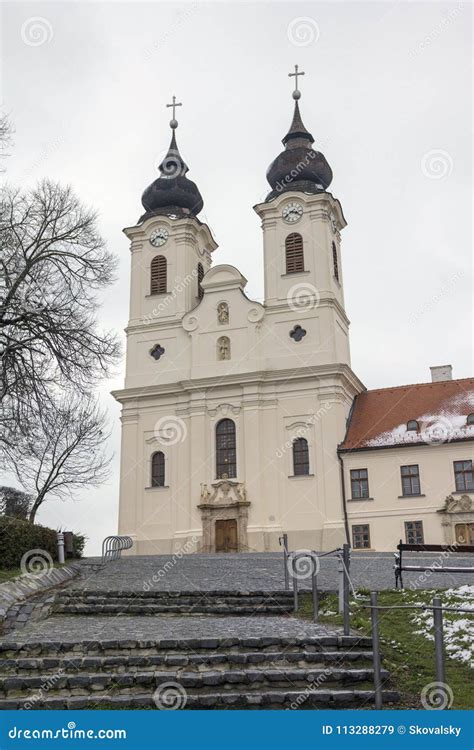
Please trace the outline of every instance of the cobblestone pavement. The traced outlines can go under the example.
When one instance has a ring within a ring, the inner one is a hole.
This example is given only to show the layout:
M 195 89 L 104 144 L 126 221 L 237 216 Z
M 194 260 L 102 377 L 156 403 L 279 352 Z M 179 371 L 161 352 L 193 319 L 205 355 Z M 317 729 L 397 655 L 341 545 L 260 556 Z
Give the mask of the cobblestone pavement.
M 83 575 L 73 581 L 70 588 L 107 591 L 121 590 L 138 592 L 147 591 L 235 590 L 244 591 L 267 590 L 280 590 L 284 588 L 284 576 L 283 557 L 282 553 L 241 553 L 237 554 L 199 554 L 185 555 L 179 558 L 175 555 L 131 556 L 106 563 L 100 570 L 94 570 L 93 557 L 83 562 Z M 352 552 L 351 579 L 355 588 L 368 588 L 374 590 L 390 589 L 394 587 L 393 553 L 362 553 Z M 404 573 L 404 584 L 407 589 L 412 587 L 424 589 L 447 588 L 472 582 L 472 574 L 433 573 Z M 411 554 L 404 555 L 405 564 L 441 565 L 474 566 L 473 555 L 457 555 L 446 561 L 437 553 Z M 318 587 L 322 590 L 336 590 L 338 585 L 338 564 L 335 558 L 327 557 L 322 559 L 318 576 Z M 301 588 L 310 588 L 309 579 L 302 579 L 299 584 Z
M 161 640 L 166 639 L 207 638 L 229 638 L 233 637 L 246 638 L 267 636 L 303 638 L 307 636 L 335 635 L 340 629 L 333 627 L 329 628 L 300 620 L 291 616 L 283 616 L 219 617 L 194 615 L 190 617 L 155 617 L 125 616 L 103 617 L 80 616 L 55 616 L 43 621 L 29 622 L 23 629 L 14 631 L 2 639 L 2 643 L 14 642 L 19 643 L 34 641 L 47 642 L 51 641 L 70 642 L 113 640 L 124 638 Z

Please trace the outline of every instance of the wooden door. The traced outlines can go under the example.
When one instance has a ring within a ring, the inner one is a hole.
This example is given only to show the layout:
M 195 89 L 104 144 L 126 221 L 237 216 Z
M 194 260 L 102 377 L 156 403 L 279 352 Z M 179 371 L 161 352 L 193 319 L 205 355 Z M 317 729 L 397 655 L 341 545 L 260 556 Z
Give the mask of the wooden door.
M 459 545 L 474 545 L 474 523 L 464 523 L 462 524 L 456 524 L 455 529 L 456 543 Z
M 236 519 L 227 519 L 225 520 L 217 520 L 215 524 L 216 543 L 215 547 L 217 552 L 237 552 L 238 545 L 237 542 L 237 523 Z

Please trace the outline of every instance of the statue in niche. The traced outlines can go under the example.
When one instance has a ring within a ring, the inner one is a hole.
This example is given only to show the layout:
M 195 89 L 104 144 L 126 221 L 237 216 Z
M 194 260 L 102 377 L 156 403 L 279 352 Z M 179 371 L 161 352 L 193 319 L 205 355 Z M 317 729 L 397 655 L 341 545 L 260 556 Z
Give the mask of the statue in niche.
M 217 344 L 217 352 L 218 360 L 230 360 L 231 357 L 230 340 L 227 336 L 223 336 L 218 339 Z
M 229 323 L 229 308 L 227 302 L 222 302 L 218 304 L 217 311 L 218 320 L 219 324 L 223 325 Z

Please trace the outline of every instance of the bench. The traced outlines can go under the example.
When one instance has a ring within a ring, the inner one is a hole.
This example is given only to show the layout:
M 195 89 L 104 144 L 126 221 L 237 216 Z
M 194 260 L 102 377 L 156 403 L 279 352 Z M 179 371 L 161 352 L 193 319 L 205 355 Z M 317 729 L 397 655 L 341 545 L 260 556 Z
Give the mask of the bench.
M 457 573 L 474 573 L 474 566 L 470 567 L 462 566 L 448 566 L 444 567 L 440 566 L 433 567 L 433 564 L 429 564 L 407 565 L 403 563 L 403 552 L 433 552 L 453 554 L 467 554 L 474 553 L 474 546 L 470 545 L 463 546 L 459 546 L 455 544 L 451 545 L 417 544 L 405 544 L 401 540 L 397 547 L 398 553 L 395 553 L 395 563 L 394 567 L 395 577 L 395 585 L 397 589 L 400 582 L 400 588 L 403 588 L 402 571 L 419 572 L 424 572 L 429 571 L 434 572 Z

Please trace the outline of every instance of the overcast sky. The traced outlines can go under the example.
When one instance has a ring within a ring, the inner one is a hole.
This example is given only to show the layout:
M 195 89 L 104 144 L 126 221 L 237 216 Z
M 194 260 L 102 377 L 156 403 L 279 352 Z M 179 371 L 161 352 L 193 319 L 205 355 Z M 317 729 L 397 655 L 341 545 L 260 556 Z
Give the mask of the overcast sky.
M 2 108 L 10 114 L 16 130 L 7 176 L 11 182 L 29 185 L 46 176 L 71 185 L 84 201 L 99 209 L 101 231 L 120 260 L 120 280 L 105 296 L 100 323 L 121 333 L 127 323 L 130 254 L 122 228 L 134 224 L 141 214 L 140 194 L 156 176 L 157 165 L 168 145 L 170 111 L 164 107 L 174 93 L 180 102 L 178 144 L 205 201 L 200 218 L 209 224 L 219 245 L 213 262 L 235 264 L 248 279 L 248 296 L 263 298 L 262 238 L 259 220 L 252 208 L 269 191 L 264 172 L 279 150 L 293 114 L 289 73 L 297 62 L 306 74 L 301 82 L 303 121 L 334 170 L 331 192 L 340 200 L 349 226 L 343 232 L 342 251 L 346 307 L 351 322 L 352 367 L 368 388 L 428 381 L 430 365 L 452 363 L 455 378 L 472 374 L 471 275 L 471 3 L 378 2 L 163 3 L 155 2 L 19 2 L 3 4 L 2 73 Z M 39 522 L 85 532 L 89 537 L 88 554 L 98 553 L 100 539 L 117 530 L 120 410 L 108 392 L 123 385 L 123 371 L 103 387 L 103 399 L 110 412 L 115 456 L 113 478 L 102 490 L 78 493 L 76 503 L 51 502 L 39 512 Z

